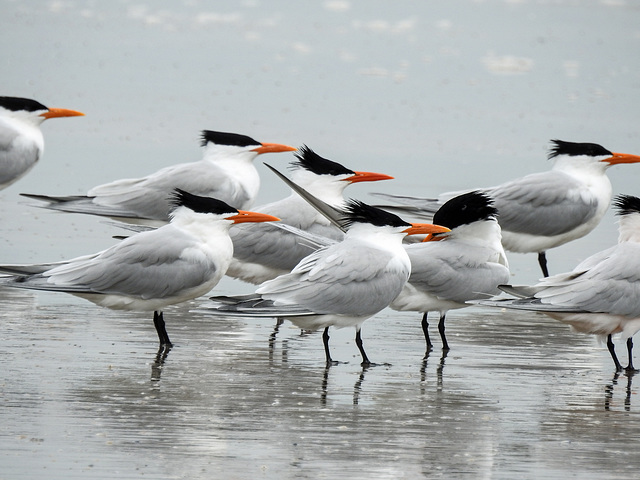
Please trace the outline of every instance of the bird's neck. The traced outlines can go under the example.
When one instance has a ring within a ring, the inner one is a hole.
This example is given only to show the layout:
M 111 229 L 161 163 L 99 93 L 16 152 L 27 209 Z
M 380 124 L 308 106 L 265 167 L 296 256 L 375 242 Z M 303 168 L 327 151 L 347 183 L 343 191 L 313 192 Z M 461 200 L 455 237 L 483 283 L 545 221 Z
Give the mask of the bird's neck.
M 15 130 L 17 134 L 13 147 L 18 148 L 31 148 L 34 143 L 37 145 L 38 149 L 42 152 L 44 148 L 44 140 L 42 132 L 39 127 L 45 117 L 28 118 L 24 118 L 17 116 L 6 118 L 0 118 L 0 129 Z M 36 120 L 40 118 L 43 120 Z
M 244 155 L 236 155 L 231 157 L 227 156 L 221 156 L 217 155 L 203 158 L 203 160 L 212 163 L 223 172 L 223 176 L 242 185 L 248 196 L 254 199 L 258 192 L 260 185 L 260 179 L 259 174 L 253 162 L 255 155 L 251 153 Z M 238 208 L 246 208 L 242 205 L 232 205 Z
M 566 156 L 556 160 L 552 169 L 554 170 L 561 171 L 582 180 L 595 177 L 602 177 L 608 179 L 605 174 L 607 169 L 610 165 L 609 163 L 592 160 L 586 160 L 582 157 L 576 157 Z
M 297 170 L 292 176 L 293 181 L 302 187 L 317 198 L 330 205 L 337 208 L 342 208 L 344 205 L 343 191 L 348 184 L 337 179 L 335 180 L 314 174 L 305 170 Z
M 619 225 L 619 243 L 626 242 L 640 243 L 640 214 L 635 214 L 625 215 L 620 218 Z

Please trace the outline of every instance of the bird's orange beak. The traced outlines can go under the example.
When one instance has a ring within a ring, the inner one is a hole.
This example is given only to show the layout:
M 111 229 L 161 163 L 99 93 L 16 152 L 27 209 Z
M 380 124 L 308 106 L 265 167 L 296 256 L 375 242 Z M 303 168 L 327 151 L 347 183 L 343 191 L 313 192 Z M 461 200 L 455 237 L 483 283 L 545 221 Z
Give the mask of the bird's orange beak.
M 343 180 L 351 183 L 364 182 L 368 182 L 384 180 L 390 180 L 395 178 L 388 175 L 377 173 L 372 172 L 368 172 L 356 171 L 354 175 Z
M 80 116 L 84 116 L 84 113 L 78 111 L 66 109 L 58 108 L 49 108 L 48 110 L 40 115 L 46 119 L 58 117 L 67 117 Z
M 439 241 L 444 239 L 446 237 L 440 236 L 436 236 L 433 234 L 427 234 L 423 240 L 421 242 Z
M 412 226 L 402 231 L 408 235 L 422 234 L 426 234 L 429 236 L 427 238 L 431 237 L 431 234 L 443 233 L 450 232 L 449 228 L 438 225 L 419 223 L 411 223 Z M 426 238 L 424 241 L 428 241 Z
M 627 163 L 640 163 L 640 156 L 622 153 L 618 153 L 612 152 L 612 156 L 602 161 L 610 163 L 612 165 L 616 164 Z
M 259 154 L 268 153 L 275 153 L 293 151 L 297 150 L 297 148 L 286 145 L 274 143 L 262 143 L 261 146 L 251 150 Z
M 280 219 L 274 216 L 266 214 L 255 212 L 248 211 L 238 210 L 238 214 L 230 217 L 226 217 L 227 220 L 232 220 L 234 224 L 251 222 L 255 223 L 259 222 L 280 221 Z

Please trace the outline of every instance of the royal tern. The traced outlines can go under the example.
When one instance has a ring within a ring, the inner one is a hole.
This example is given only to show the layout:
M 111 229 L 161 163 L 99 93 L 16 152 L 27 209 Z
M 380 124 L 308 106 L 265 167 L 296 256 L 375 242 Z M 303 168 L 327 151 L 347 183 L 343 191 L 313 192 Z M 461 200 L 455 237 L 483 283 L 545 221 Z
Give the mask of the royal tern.
M 3 189 L 15 182 L 27 173 L 36 163 L 43 154 L 44 146 L 43 134 L 40 128 L 41 123 L 49 118 L 79 116 L 83 116 L 83 113 L 72 110 L 57 108 L 48 108 L 35 100 L 17 97 L 0 96 L 0 189 Z
M 276 216 L 238 210 L 219 200 L 200 196 L 176 189 L 170 201 L 173 207 L 170 217 L 170 223 L 159 228 L 136 234 L 101 252 L 58 263 L 35 265 L 2 265 L 0 271 L 11 274 L 0 282 L 2 286 L 64 292 L 84 298 L 100 306 L 122 310 L 154 311 L 154 322 L 161 346 L 172 346 L 164 325 L 162 309 L 166 306 L 192 299 L 207 293 L 217 284 L 227 269 L 232 256 L 233 247 L 228 231 L 233 223 L 276 221 Z
M 296 234 L 264 223 L 256 228 L 237 227 L 230 232 L 234 245 L 234 257 L 226 275 L 254 284 L 259 284 L 291 271 L 300 261 L 314 250 Z M 337 209 L 342 209 L 346 204 L 343 194 L 344 189 L 351 183 L 382 180 L 394 178 L 387 175 L 369 172 L 353 171 L 342 165 L 322 157 L 304 145 L 296 155 L 297 161 L 291 163 L 293 181 L 304 188 L 316 197 Z M 271 214 L 281 218 L 281 222 L 312 234 L 337 240 L 343 239 L 343 232 L 336 227 L 296 192 L 292 191 L 288 197 L 272 203 L 254 208 L 254 211 Z
M 238 297 L 212 297 L 213 303 L 204 305 L 196 311 L 217 314 L 285 318 L 304 330 L 324 329 L 323 340 L 327 365 L 333 364 L 329 350 L 329 327 L 341 328 L 354 325 L 356 329 L 356 343 L 362 356 L 362 366 L 371 365 L 362 345 L 361 326 L 363 322 L 383 309 L 398 295 L 410 275 L 410 262 L 401 240 L 407 235 L 441 233 L 450 231 L 446 228 L 428 224 L 409 224 L 395 215 L 357 201 L 349 201 L 341 219 L 342 225 L 346 232 L 343 241 L 319 249 L 303 259 L 291 272 L 261 284 L 254 295 Z
M 445 203 L 434 215 L 433 223 L 450 228 L 450 232 L 439 236 L 440 241 L 415 243 L 404 246 L 411 260 L 411 275 L 398 297 L 389 305 L 394 310 L 423 312 L 422 326 L 427 346 L 427 354 L 432 350 L 432 344 L 429 337 L 427 316 L 430 311 L 438 311 L 440 315 L 438 327 L 444 350 L 449 349 L 445 334 L 445 317 L 448 311 L 469 306 L 466 301 L 492 297 L 500 293 L 498 285 L 508 283 L 510 275 L 507 260 L 501 241 L 500 227 L 497 221 L 497 211 L 488 195 L 478 192 L 470 192 L 453 198 Z
M 478 304 L 540 312 L 569 325 L 577 331 L 607 338 L 607 345 L 617 370 L 622 369 L 615 353 L 612 335 L 619 333 L 626 342 L 629 355 L 628 370 L 633 370 L 632 351 L 632 337 L 640 328 L 640 198 L 626 195 L 616 196 L 615 205 L 620 216 L 619 227 L 619 240 L 617 245 L 593 255 L 582 262 L 570 272 L 547 277 L 534 286 L 501 286 L 504 291 L 520 298 L 512 299 L 480 300 Z
M 548 276 L 546 251 L 588 234 L 599 224 L 611 201 L 613 187 L 605 172 L 611 165 L 640 162 L 640 156 L 612 152 L 599 145 L 591 143 L 574 143 L 553 139 L 549 157 L 555 163 L 550 171 L 531 174 L 494 187 L 483 189 L 494 201 L 499 213 L 499 221 L 502 231 L 502 243 L 506 251 L 525 253 L 530 252 L 538 253 L 538 260 L 544 276 Z M 388 208 L 405 216 L 413 214 L 417 217 L 430 219 L 440 205 L 445 201 L 463 192 L 451 192 L 434 199 L 377 194 L 402 204 Z
M 171 208 L 166 192 L 179 188 L 194 194 L 219 199 L 236 208 L 245 209 L 252 205 L 259 189 L 260 181 L 259 174 L 252 161 L 259 155 L 265 153 L 295 151 L 295 147 L 271 143 L 261 143 L 245 135 L 204 130 L 202 134 L 203 157 L 200 161 L 173 165 L 141 178 L 120 180 L 94 187 L 84 196 L 66 196 L 62 197 L 28 194 L 22 194 L 30 198 L 46 202 L 45 208 L 68 212 L 89 214 L 109 217 L 126 222 L 158 226 L 168 222 Z

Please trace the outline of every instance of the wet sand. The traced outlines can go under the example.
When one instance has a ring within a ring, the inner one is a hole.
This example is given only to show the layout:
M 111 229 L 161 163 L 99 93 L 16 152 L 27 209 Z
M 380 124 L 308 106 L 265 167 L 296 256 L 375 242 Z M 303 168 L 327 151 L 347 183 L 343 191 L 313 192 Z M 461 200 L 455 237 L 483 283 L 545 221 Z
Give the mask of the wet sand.
M 615 375 L 607 350 L 593 338 L 572 333 L 568 327 L 540 315 L 475 307 L 451 313 L 447 323 L 451 352 L 443 356 L 435 327 L 432 332 L 435 348 L 426 359 L 418 316 L 386 310 L 364 324 L 363 337 L 369 357 L 380 364 L 363 370 L 350 328 L 331 332 L 332 356 L 344 363 L 325 369 L 320 333 L 304 334 L 286 322 L 274 336 L 275 322 L 198 315 L 189 312 L 198 302 L 167 309 L 165 316 L 175 347 L 163 358 L 159 355 L 151 319 L 139 314 L 108 311 L 69 296 L 4 289 L 0 291 L 3 354 L 0 358 L 0 450 L 1 478 L 248 478 L 633 478 L 640 466 L 640 455 L 634 445 L 640 434 L 636 387 L 631 376 Z M 627 361 L 620 345 L 620 358 Z

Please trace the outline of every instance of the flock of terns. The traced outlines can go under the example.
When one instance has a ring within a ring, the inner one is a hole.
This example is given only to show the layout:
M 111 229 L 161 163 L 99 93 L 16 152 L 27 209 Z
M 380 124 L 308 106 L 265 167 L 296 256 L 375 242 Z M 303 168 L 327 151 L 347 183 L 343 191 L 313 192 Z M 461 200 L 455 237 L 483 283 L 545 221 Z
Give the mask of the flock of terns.
M 526 176 L 491 188 L 446 193 L 435 199 L 377 194 L 389 204 L 375 206 L 344 198 L 344 190 L 352 183 L 393 179 L 385 174 L 357 171 L 322 157 L 306 146 L 299 148 L 273 143 L 262 143 L 242 134 L 202 131 L 202 160 L 170 166 L 142 178 L 123 179 L 94 187 L 85 195 L 63 196 L 23 194 L 48 209 L 109 217 L 126 224 L 131 233 L 101 252 L 55 263 L 22 265 L 0 265 L 0 286 L 66 292 L 112 309 L 152 311 L 162 351 L 172 348 L 162 313 L 163 307 L 207 295 L 225 274 L 258 286 L 252 294 L 230 297 L 212 296 L 194 311 L 210 314 L 277 318 L 279 323 L 287 319 L 304 330 L 322 330 L 327 365 L 335 364 L 329 349 L 329 327 L 354 326 L 363 367 L 371 364 L 362 344 L 361 328 L 364 321 L 385 308 L 421 312 L 427 355 L 433 347 L 428 331 L 428 312 L 439 312 L 438 328 L 444 351 L 449 349 L 445 333 L 446 312 L 474 304 L 542 312 L 583 332 L 605 338 L 617 371 L 622 370 L 611 336 L 619 333 L 628 350 L 628 371 L 633 371 L 632 337 L 640 328 L 640 198 L 622 194 L 613 201 L 619 217 L 619 243 L 586 259 L 570 272 L 549 276 L 545 251 L 586 235 L 598 225 L 612 200 L 612 187 L 605 170 L 615 164 L 640 162 L 640 156 L 612 152 L 599 145 L 553 140 L 549 156 L 554 162 L 551 170 Z M 42 155 L 44 144 L 40 124 L 48 118 L 84 115 L 78 111 L 49 108 L 32 99 L 0 96 L 0 190 L 26 175 Z M 268 165 L 293 190 L 289 196 L 264 206 L 252 207 L 261 182 L 253 161 L 260 154 L 295 151 L 289 178 Z M 509 286 L 510 274 L 505 251 L 537 253 L 544 278 L 534 286 Z M 504 291 L 514 298 L 495 298 Z

